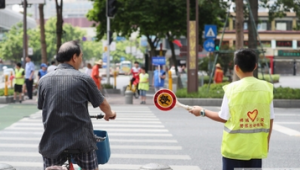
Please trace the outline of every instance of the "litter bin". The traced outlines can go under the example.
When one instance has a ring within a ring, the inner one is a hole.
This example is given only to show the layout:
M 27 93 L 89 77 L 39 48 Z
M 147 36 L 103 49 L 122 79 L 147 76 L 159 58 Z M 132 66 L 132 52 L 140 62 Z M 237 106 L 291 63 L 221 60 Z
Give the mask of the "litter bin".
M 153 163 L 149 163 L 151 164 L 147 164 L 139 168 L 141 169 L 138 170 L 172 170 L 168 165 L 164 165 Z
M 125 104 L 133 104 L 133 92 L 129 90 L 125 91 Z
M 0 170 L 17 170 L 15 168 L 8 164 L 0 163 Z

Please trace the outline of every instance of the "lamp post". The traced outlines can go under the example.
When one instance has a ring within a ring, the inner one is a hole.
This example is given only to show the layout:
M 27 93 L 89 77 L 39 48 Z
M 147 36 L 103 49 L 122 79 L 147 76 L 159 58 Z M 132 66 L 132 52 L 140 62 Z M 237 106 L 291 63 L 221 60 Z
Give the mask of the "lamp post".
M 23 67 L 25 68 L 26 61 L 25 58 L 27 57 L 28 53 L 28 46 L 27 42 L 28 44 L 27 37 L 27 7 L 28 3 L 27 5 L 27 0 L 23 0 L 22 3 L 24 11 L 23 12 Z

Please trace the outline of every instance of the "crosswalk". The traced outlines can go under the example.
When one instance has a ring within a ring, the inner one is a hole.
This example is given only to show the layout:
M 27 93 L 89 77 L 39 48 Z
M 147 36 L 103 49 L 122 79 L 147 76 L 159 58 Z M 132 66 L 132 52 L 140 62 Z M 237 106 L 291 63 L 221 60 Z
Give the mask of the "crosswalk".
M 99 165 L 99 169 L 104 170 L 138 170 L 142 166 L 149 163 L 153 163 L 169 165 L 174 170 L 201 170 L 198 166 L 191 165 L 191 157 L 186 153 L 182 147 L 169 131 L 155 115 L 151 111 L 147 106 L 128 106 L 124 105 L 122 106 L 113 106 L 113 108 L 118 114 L 117 119 L 107 122 L 103 120 L 93 120 L 94 129 L 105 130 L 108 132 L 111 150 L 111 157 L 109 162 L 104 165 Z M 20 170 L 41 170 L 43 165 L 42 158 L 38 151 L 38 144 L 43 131 L 41 116 L 41 112 L 37 112 L 29 117 L 24 118 L 8 127 L 0 132 L 0 162 L 7 163 Z M 99 114 L 99 109 L 89 108 L 91 115 Z

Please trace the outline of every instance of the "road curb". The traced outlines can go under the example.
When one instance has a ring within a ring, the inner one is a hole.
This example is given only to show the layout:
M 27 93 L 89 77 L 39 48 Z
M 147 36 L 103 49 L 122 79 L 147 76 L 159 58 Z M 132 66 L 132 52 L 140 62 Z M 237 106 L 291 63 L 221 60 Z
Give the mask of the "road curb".
M 178 101 L 183 104 L 190 105 L 211 106 L 221 106 L 222 102 L 222 99 L 204 98 L 198 99 L 200 98 L 178 98 Z M 274 107 L 285 108 L 300 108 L 300 100 L 284 99 L 274 99 L 273 101 Z

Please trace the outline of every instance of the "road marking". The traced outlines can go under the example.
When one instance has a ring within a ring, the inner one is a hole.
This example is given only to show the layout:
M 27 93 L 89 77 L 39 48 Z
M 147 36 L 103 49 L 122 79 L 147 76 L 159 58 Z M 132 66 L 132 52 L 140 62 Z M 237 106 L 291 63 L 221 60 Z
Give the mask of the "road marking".
M 168 132 L 168 130 L 166 129 L 137 129 L 139 128 L 133 129 L 123 129 L 125 128 L 119 129 L 114 129 L 104 128 L 106 129 L 102 129 L 109 132 L 117 131 L 115 132 L 159 132 L 157 133 L 164 132 Z M 43 131 L 43 130 L 42 126 L 41 128 L 33 127 L 16 127 L 15 126 L 6 128 L 5 129 L 4 131 L 28 131 L 26 130 L 31 131 Z
M 124 136 L 129 137 L 133 136 L 146 137 L 172 137 L 172 134 L 164 133 L 146 133 L 109 133 L 109 136 Z M 8 136 L 12 135 L 16 136 L 15 135 L 21 136 L 24 135 L 26 136 L 31 135 L 35 135 L 42 136 L 43 133 L 41 132 L 24 131 L 21 132 L 19 131 L 0 131 L 0 134 L 3 135 L 8 135 Z
M 292 124 L 290 125 L 295 124 L 300 124 L 300 122 L 275 122 L 273 123 L 280 124 Z
M 97 166 L 100 168 L 98 169 L 105 169 L 122 170 L 128 170 L 139 169 L 144 165 L 130 164 L 132 165 L 126 164 L 109 164 L 110 163 L 106 164 Z M 6 163 L 13 166 L 14 167 L 27 167 L 38 168 L 42 168 L 43 163 L 42 162 L 38 163 L 34 162 L 7 162 L 6 160 L 5 164 Z M 173 165 L 169 165 L 172 169 L 173 170 L 201 170 L 198 166 L 194 166 L 186 165 L 188 166 Z M 74 168 L 78 168 L 78 166 L 76 165 L 74 165 Z
M 275 114 L 275 118 L 277 116 L 300 116 L 300 114 Z
M 6 107 L 7 105 L 6 104 L 2 105 L 4 104 L 0 104 L 0 108 Z
M 109 141 L 112 142 L 130 143 L 178 143 L 177 140 L 166 140 L 160 139 L 162 140 L 146 139 L 124 139 L 114 138 L 110 138 Z M 20 137 L 0 137 L 0 141 L 7 140 L 12 141 L 10 140 L 17 141 L 40 141 L 41 138 L 36 138 Z
M 133 120 L 138 121 L 161 121 L 157 118 L 142 118 L 144 117 L 139 118 L 123 117 L 119 118 L 119 117 L 115 120 L 111 120 L 113 121 L 117 121 L 121 120 L 122 121 L 126 120 L 133 121 Z M 19 120 L 22 121 L 27 121 L 31 122 L 29 121 L 36 122 L 41 122 L 42 124 L 42 120 L 38 119 L 33 119 L 26 118 Z M 100 121 L 98 120 L 91 120 L 94 121 Z
M 279 132 L 286 134 L 290 136 L 300 136 L 300 132 L 286 127 L 284 126 L 279 125 L 276 123 L 273 124 L 273 129 Z
M 120 159 L 124 158 L 127 159 L 160 159 L 181 160 L 189 160 L 191 159 L 190 156 L 186 155 L 171 155 L 153 154 L 111 154 L 111 158 L 115 158 Z M 43 156 L 39 153 L 37 152 L 0 152 L 0 156 L 4 156 L 21 157 L 41 157 Z
M 109 122 L 101 120 L 92 120 L 93 125 L 94 124 L 99 124 L 97 123 L 104 124 L 118 124 L 122 123 L 131 124 L 163 124 L 159 121 L 148 121 L 132 120 L 116 120 L 118 119 L 110 121 Z M 43 124 L 41 120 L 38 120 L 25 118 L 23 119 L 22 119 L 18 122 L 16 123 L 28 123 L 26 124 L 31 123 L 29 124 L 34 123 L 38 123 L 42 125 Z
M 109 127 L 130 127 L 147 128 L 164 128 L 164 125 L 152 125 L 136 124 L 114 124 L 108 123 L 110 124 L 95 124 L 92 126 L 97 127 L 106 127 L 104 128 Z M 21 127 L 23 128 L 28 127 L 43 128 L 43 127 L 42 123 L 30 123 L 32 124 L 24 123 L 14 123 L 16 124 L 12 124 L 11 127 Z

